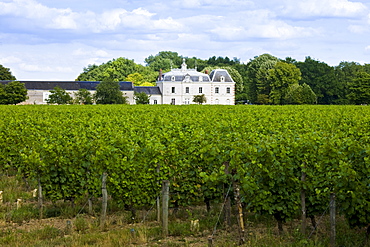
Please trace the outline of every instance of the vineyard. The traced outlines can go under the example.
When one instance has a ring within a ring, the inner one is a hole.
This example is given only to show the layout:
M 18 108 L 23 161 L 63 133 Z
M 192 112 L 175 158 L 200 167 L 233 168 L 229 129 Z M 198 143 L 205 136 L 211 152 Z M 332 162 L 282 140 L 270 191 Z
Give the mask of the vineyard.
M 0 173 L 14 173 L 31 181 L 39 181 L 45 199 L 52 201 L 65 200 L 75 200 L 86 197 L 100 198 L 102 194 L 102 174 L 107 173 L 107 190 L 111 199 L 124 208 L 132 210 L 151 207 L 159 196 L 163 180 L 170 180 L 170 207 L 180 207 L 206 204 L 208 208 L 214 203 L 222 203 L 227 189 L 235 180 L 240 188 L 240 198 L 244 212 L 273 216 L 281 229 L 284 223 L 301 217 L 303 204 L 305 208 L 305 216 L 313 218 L 324 213 L 328 208 L 330 196 L 336 194 L 337 214 L 345 218 L 351 227 L 367 227 L 370 223 L 370 108 L 366 106 L 146 106 L 94 106 L 0 106 Z

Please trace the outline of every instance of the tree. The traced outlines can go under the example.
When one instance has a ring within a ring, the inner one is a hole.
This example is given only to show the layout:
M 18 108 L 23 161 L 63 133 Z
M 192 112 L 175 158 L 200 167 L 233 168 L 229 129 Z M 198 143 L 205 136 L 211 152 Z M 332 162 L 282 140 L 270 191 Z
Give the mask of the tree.
M 20 103 L 24 101 L 28 98 L 27 95 L 27 89 L 26 89 L 24 84 L 17 81 L 12 81 L 5 85 L 1 84 L 0 85 L 0 104 L 15 104 L 13 105 Z
M 317 61 L 307 56 L 304 62 L 297 62 L 296 65 L 301 71 L 302 75 L 301 83 L 305 83 L 310 86 L 317 96 L 318 98 L 318 104 L 335 104 L 341 97 L 341 88 L 335 75 L 334 68 L 330 66 L 323 62 Z
M 1 65 L 0 66 L 0 80 L 16 80 L 16 78 L 11 74 L 13 73 L 11 73 L 9 68 L 6 68 Z
M 72 98 L 68 92 L 66 92 L 66 90 L 58 86 L 57 86 L 52 90 L 50 90 L 50 94 L 48 99 L 46 100 L 48 104 L 57 104 L 59 105 L 64 104 L 68 104 L 72 103 Z
M 370 74 L 369 74 L 365 72 L 359 72 L 356 79 L 355 79 L 350 83 L 349 84 L 349 92 L 348 97 L 351 103 L 358 104 L 370 104 Z
M 135 73 L 139 73 L 143 76 L 143 80 L 147 82 L 155 83 L 156 79 L 157 79 L 158 73 L 151 68 L 143 66 L 144 65 L 137 64 L 132 60 L 120 57 L 121 58 L 114 59 L 98 66 L 96 65 L 90 65 L 86 68 L 84 68 L 82 73 L 77 77 L 76 81 L 103 81 L 106 77 L 110 77 L 117 81 L 126 81 L 128 76 Z
M 123 96 L 121 91 L 120 90 L 120 86 L 118 81 L 114 81 L 111 77 L 107 77 L 101 82 L 97 85 L 96 90 L 94 97 L 97 104 L 125 104 L 127 103 L 127 99 Z
M 92 95 L 89 90 L 88 90 L 84 88 L 80 88 L 75 94 L 75 102 L 78 104 L 89 105 L 93 104 L 93 99 Z
M 300 85 L 297 83 L 290 85 L 285 96 L 284 103 L 287 104 L 298 104 L 296 105 L 305 104 L 316 104 L 317 102 L 317 98 L 315 94 L 312 90 L 309 85 L 305 84 Z
M 297 84 L 301 78 L 301 71 L 293 64 L 289 64 L 281 61 L 276 63 L 272 69 L 268 70 L 267 77 L 267 84 L 271 90 L 269 94 L 269 102 L 276 105 L 282 104 L 284 103 L 284 99 L 290 85 Z
M 200 104 L 206 103 L 207 100 L 204 94 L 200 95 L 194 95 L 193 102 Z
M 150 100 L 150 95 L 148 95 L 144 92 L 135 92 L 134 94 L 134 98 L 137 105 L 142 104 L 149 104 Z
M 161 69 L 165 71 L 167 71 L 171 69 L 172 68 L 177 68 L 181 66 L 183 58 L 182 56 L 179 56 L 177 52 L 166 51 L 162 51 L 155 55 L 156 56 L 151 55 L 147 58 L 145 60 L 146 64 L 155 71 L 159 71 Z
M 258 56 L 251 60 L 247 65 L 246 73 L 247 77 L 247 81 L 246 83 L 248 87 L 249 99 L 252 103 L 257 103 L 266 104 L 269 102 L 268 97 L 269 99 L 270 89 L 269 83 L 267 80 L 267 74 L 269 69 L 272 69 L 279 60 L 279 59 L 269 54 L 264 54 L 259 56 Z

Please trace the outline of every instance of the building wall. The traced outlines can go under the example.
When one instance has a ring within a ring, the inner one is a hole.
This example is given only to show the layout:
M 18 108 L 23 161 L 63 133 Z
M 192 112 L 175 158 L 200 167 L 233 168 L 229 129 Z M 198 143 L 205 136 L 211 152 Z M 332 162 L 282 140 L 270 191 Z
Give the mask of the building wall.
M 49 94 L 50 96 L 50 90 L 28 90 L 28 96 L 29 98 L 24 102 L 21 104 L 47 104 L 46 99 L 47 101 Z M 122 91 L 123 95 L 123 96 L 127 97 L 129 104 L 135 104 L 134 96 L 134 92 L 132 91 Z M 75 93 L 79 91 L 77 90 L 67 90 L 65 91 L 71 95 L 74 100 L 75 97 Z M 90 94 L 95 94 L 96 90 L 90 90 Z
M 163 104 L 172 104 L 174 99 L 176 105 L 191 104 L 197 104 L 193 102 L 194 96 L 204 94 L 207 100 L 206 104 L 216 104 L 227 105 L 234 104 L 235 100 L 234 89 L 235 86 L 234 83 L 202 82 L 204 83 L 196 82 L 170 82 L 167 81 L 163 82 L 158 82 L 157 84 L 161 89 L 163 96 Z M 229 88 L 230 93 L 227 93 L 227 88 Z M 216 93 L 216 88 L 218 88 L 218 93 Z

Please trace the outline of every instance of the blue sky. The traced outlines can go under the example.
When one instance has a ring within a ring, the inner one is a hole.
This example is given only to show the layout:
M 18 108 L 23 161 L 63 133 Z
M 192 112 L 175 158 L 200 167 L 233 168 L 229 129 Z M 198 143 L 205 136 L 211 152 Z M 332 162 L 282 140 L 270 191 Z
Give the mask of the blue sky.
M 366 0 L 206 0 L 176 0 L 172 1 L 126 0 L 0 0 L 0 64 L 10 69 L 15 77 L 20 80 L 73 80 L 90 64 L 99 64 L 120 57 L 132 59 L 137 63 L 144 64 L 144 59 L 161 51 L 174 51 L 184 56 L 206 59 L 213 56 L 236 57 L 246 63 L 255 56 L 265 53 L 269 53 L 279 58 L 291 57 L 302 62 L 308 56 L 334 66 L 343 61 L 354 61 L 362 64 L 370 62 L 370 1 Z

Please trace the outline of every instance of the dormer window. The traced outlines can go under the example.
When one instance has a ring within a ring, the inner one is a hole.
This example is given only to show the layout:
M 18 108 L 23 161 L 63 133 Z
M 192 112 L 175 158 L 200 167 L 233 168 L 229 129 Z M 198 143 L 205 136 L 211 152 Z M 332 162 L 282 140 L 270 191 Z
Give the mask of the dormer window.
M 199 82 L 202 82 L 203 80 L 203 76 L 199 76 Z
M 223 76 L 221 76 L 220 79 L 221 82 L 225 82 L 225 77 Z
M 171 79 L 171 81 L 175 81 L 175 76 L 172 76 Z

